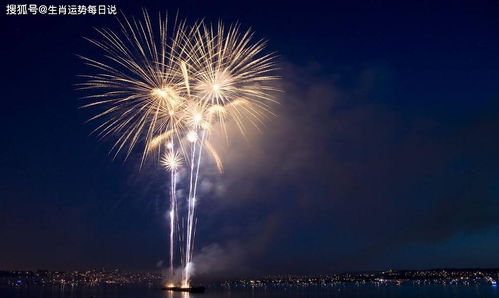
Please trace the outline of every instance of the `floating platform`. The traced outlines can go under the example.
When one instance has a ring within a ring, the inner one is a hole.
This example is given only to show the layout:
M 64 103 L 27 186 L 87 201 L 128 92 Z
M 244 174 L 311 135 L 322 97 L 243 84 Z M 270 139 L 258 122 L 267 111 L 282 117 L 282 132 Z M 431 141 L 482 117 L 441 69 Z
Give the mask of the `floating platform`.
M 170 286 L 166 286 L 162 288 L 162 290 L 173 291 L 181 292 L 198 293 L 204 293 L 205 291 L 205 287 L 200 286 L 198 287 L 180 287 Z

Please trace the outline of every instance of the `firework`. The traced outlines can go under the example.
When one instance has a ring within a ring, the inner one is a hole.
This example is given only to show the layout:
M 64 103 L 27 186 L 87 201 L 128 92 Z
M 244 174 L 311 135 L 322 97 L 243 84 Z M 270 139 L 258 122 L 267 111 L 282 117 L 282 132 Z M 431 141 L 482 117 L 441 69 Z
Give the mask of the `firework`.
M 85 79 L 84 83 L 79 84 L 79 88 L 95 92 L 83 98 L 92 101 L 83 107 L 99 106 L 103 110 L 89 120 L 102 120 L 102 123 L 94 130 L 101 137 L 113 136 L 116 140 L 112 148 L 116 155 L 124 150 L 126 159 L 140 142 L 145 142 L 143 159 L 148 152 L 147 148 L 155 145 L 150 143 L 155 136 L 166 133 L 170 130 L 176 130 L 181 122 L 175 115 L 181 109 L 186 90 L 185 80 L 178 64 L 177 53 L 184 52 L 181 41 L 185 27 L 184 22 L 177 21 L 173 23 L 171 35 L 168 29 L 169 25 L 167 18 L 159 18 L 159 32 L 155 35 L 149 14 L 144 10 L 143 21 L 131 20 L 124 17 L 118 19 L 120 27 L 120 35 L 108 29 L 96 29 L 99 35 L 99 39 L 86 39 L 104 52 L 104 59 L 95 59 L 81 56 L 85 63 L 96 70 L 97 74 L 87 75 L 80 75 Z
M 254 36 L 251 30 L 240 32 L 240 25 L 225 27 L 221 21 L 215 25 L 199 24 L 193 36 L 192 52 L 188 65 L 190 69 L 189 77 L 195 98 L 210 112 L 210 117 L 221 122 L 223 128 L 226 118 L 234 119 L 243 134 L 245 130 L 243 123 L 247 120 L 257 127 L 261 124 L 262 120 L 270 114 L 269 104 L 274 102 L 272 94 L 276 90 L 272 83 L 277 78 L 271 74 L 275 67 L 273 54 L 262 54 L 266 43 L 262 39 L 252 43 Z
M 88 39 L 105 53 L 103 60 L 80 57 L 90 66 L 97 70 L 96 74 L 84 75 L 85 82 L 79 88 L 95 91 L 85 99 L 90 101 L 85 107 L 100 107 L 104 109 L 89 120 L 102 119 L 102 123 L 95 130 L 100 137 L 114 136 L 116 140 L 112 148 L 115 155 L 124 150 L 126 159 L 139 144 L 143 146 L 142 161 L 154 152 L 163 153 L 159 161 L 170 173 L 170 206 L 169 213 L 170 235 L 170 276 L 173 277 L 174 257 L 175 225 L 184 227 L 185 247 L 181 249 L 183 256 L 179 256 L 183 267 L 182 286 L 189 286 L 192 273 L 192 261 L 196 223 L 195 212 L 198 198 L 198 185 L 203 154 L 205 149 L 214 160 L 219 171 L 223 170 L 222 160 L 209 140 L 215 130 L 222 132 L 228 141 L 226 124 L 231 120 L 245 133 L 245 123 L 250 123 L 259 128 L 265 118 L 272 114 L 269 107 L 274 100 L 272 95 L 276 89 L 271 85 L 276 78 L 271 74 L 275 67 L 273 54 L 264 54 L 265 42 L 261 40 L 253 42 L 254 36 L 250 30 L 240 31 L 239 25 L 226 27 L 220 22 L 215 25 L 198 22 L 187 28 L 184 21 L 175 21 L 171 27 L 167 18 L 159 18 L 159 29 L 156 34 L 149 16 L 145 10 L 142 21 L 123 17 L 119 20 L 120 34 L 107 29 L 96 29 L 100 36 L 98 40 Z M 189 171 L 186 219 L 180 223 L 176 192 L 177 186 L 177 171 L 183 166 L 184 160 Z
M 189 52 L 188 59 L 182 67 L 184 76 L 187 80 L 186 84 L 193 101 L 186 106 L 185 125 L 189 130 L 186 136 L 190 143 L 190 174 L 186 236 L 185 265 L 183 280 L 184 284 L 188 286 L 190 280 L 193 250 L 196 200 L 198 200 L 197 191 L 203 148 L 206 147 L 209 153 L 213 156 L 220 170 L 222 169 L 221 161 L 212 146 L 207 140 L 214 125 L 218 124 L 227 137 L 225 124 L 227 119 L 233 119 L 243 134 L 245 130 L 244 125 L 246 119 L 258 127 L 264 117 L 270 114 L 269 105 L 274 101 L 272 95 L 275 90 L 271 83 L 276 77 L 269 74 L 275 69 L 273 54 L 262 54 L 266 43 L 260 40 L 252 44 L 253 33 L 249 30 L 240 33 L 238 25 L 230 26 L 227 30 L 220 21 L 216 26 L 200 23 L 196 24 L 191 36 L 186 43 Z
M 116 33 L 108 29 L 96 29 L 99 35 L 99 39 L 87 39 L 105 53 L 103 60 L 81 57 L 87 64 L 97 70 L 96 74 L 82 76 L 86 81 L 78 86 L 82 89 L 91 90 L 95 93 L 84 98 L 90 102 L 83 107 L 100 107 L 104 110 L 89 120 L 102 120 L 102 123 L 94 130 L 100 137 L 113 136 L 116 141 L 112 148 L 116 155 L 124 150 L 127 158 L 139 143 L 144 143 L 142 162 L 151 149 L 168 142 L 167 151 L 161 162 L 171 172 L 170 183 L 170 208 L 169 212 L 170 226 L 170 275 L 173 276 L 174 258 L 174 238 L 177 208 L 176 199 L 176 172 L 181 163 L 181 156 L 175 149 L 175 137 L 181 123 L 177 115 L 182 108 L 186 91 L 185 79 L 179 65 L 177 53 L 184 52 L 180 42 L 185 26 L 183 21 L 174 21 L 173 25 L 169 25 L 168 18 L 159 16 L 159 30 L 155 31 L 148 13 L 143 11 L 143 20 L 139 21 L 123 17 L 119 20 L 120 32 Z

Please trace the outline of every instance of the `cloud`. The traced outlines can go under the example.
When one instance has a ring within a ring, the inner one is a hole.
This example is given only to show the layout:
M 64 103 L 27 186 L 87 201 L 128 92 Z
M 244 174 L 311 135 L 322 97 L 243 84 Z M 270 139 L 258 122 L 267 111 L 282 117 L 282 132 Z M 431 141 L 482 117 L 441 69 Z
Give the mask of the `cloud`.
M 385 77 L 391 72 L 383 68 L 371 68 L 361 72 L 347 83 L 341 82 L 338 75 L 324 75 L 318 66 L 303 67 L 287 64 L 284 68 L 280 104 L 273 107 L 277 117 L 268 121 L 262 131 L 250 130 L 244 139 L 236 129 L 229 130 L 229 144 L 222 138 L 213 140 L 225 164 L 225 174 L 211 176 L 213 185 L 223 185 L 224 192 L 203 199 L 199 222 L 206 226 L 198 235 L 201 243 L 220 254 L 225 242 L 238 242 L 227 254 L 233 267 L 249 266 L 248 272 L 274 272 L 335 271 L 382 267 L 390 262 L 386 254 L 410 243 L 440 243 L 464 229 L 473 229 L 497 224 L 497 204 L 491 209 L 495 191 L 489 191 L 495 179 L 491 172 L 495 167 L 482 162 L 493 157 L 494 150 L 488 150 L 486 156 L 481 156 L 482 149 L 475 146 L 485 135 L 491 139 L 499 121 L 490 118 L 491 123 L 482 123 L 479 116 L 470 115 L 465 119 L 440 119 L 438 114 L 429 115 L 408 109 L 381 97 L 394 95 L 386 91 L 393 82 Z M 499 149 L 496 140 L 484 145 Z

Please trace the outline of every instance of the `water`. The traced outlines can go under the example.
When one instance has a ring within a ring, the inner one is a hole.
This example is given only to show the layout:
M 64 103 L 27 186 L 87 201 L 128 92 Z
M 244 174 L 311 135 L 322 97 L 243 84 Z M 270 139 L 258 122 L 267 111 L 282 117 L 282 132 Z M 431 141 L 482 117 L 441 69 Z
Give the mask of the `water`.
M 490 285 L 420 285 L 404 284 L 400 286 L 392 285 L 377 286 L 373 285 L 339 285 L 324 287 L 317 286 L 284 288 L 254 288 L 234 289 L 208 288 L 205 294 L 194 294 L 163 291 L 155 288 L 106 286 L 94 287 L 59 287 L 61 286 L 0 288 L 0 298 L 7 298 L 133 298 L 252 298 L 256 297 L 277 298 L 293 297 L 298 298 L 333 297 L 356 298 L 438 298 L 455 297 L 472 298 L 477 297 L 486 298 L 499 297 L 499 289 Z

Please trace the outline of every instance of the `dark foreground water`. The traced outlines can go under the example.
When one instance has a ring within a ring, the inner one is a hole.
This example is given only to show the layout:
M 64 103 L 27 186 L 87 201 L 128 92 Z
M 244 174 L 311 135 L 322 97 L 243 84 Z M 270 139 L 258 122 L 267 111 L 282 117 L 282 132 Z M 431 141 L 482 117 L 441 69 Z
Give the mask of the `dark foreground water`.
M 88 298 L 92 297 L 97 298 L 218 298 L 226 297 L 243 298 L 257 297 L 278 298 L 290 297 L 301 298 L 327 297 L 364 298 L 400 298 L 423 297 L 433 298 L 458 297 L 468 298 L 479 297 L 484 298 L 499 297 L 499 288 L 488 285 L 472 285 L 468 286 L 460 285 L 420 285 L 404 284 L 400 286 L 392 285 L 377 286 L 373 285 L 338 285 L 327 287 L 316 286 L 297 288 L 259 288 L 233 289 L 209 288 L 204 294 L 173 293 L 154 288 L 105 286 L 89 288 L 81 287 L 44 287 L 36 288 L 32 287 L 0 288 L 0 298 L 7 298 Z

